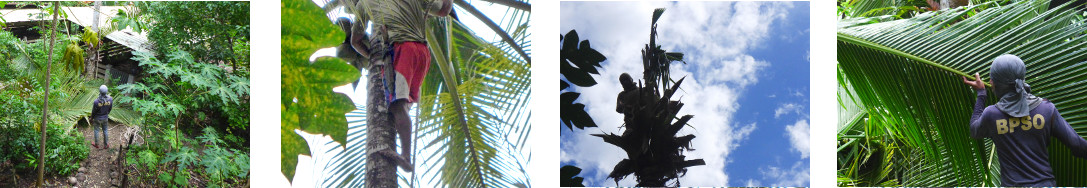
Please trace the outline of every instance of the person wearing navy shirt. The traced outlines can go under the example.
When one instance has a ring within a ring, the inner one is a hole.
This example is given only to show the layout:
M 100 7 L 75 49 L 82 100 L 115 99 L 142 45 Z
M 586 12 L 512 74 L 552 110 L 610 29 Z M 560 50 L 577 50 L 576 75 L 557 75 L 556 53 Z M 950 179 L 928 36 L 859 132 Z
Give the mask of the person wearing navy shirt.
M 962 81 L 977 91 L 977 97 L 970 123 L 970 134 L 974 139 L 989 138 L 994 141 L 1000 164 L 1001 186 L 1056 186 L 1047 148 L 1050 143 L 1050 137 L 1054 137 L 1068 147 L 1073 155 L 1080 158 L 1087 158 L 1087 140 L 1076 134 L 1057 110 L 1053 103 L 1030 93 L 1030 86 L 1025 83 L 1025 65 L 1021 59 L 1014 55 L 1003 55 L 996 58 L 991 65 L 990 76 L 994 94 L 1000 99 L 997 104 L 985 106 L 988 94 L 979 74 L 975 74 L 973 82 L 964 76 Z
M 103 137 L 104 148 L 109 148 L 108 141 L 108 121 L 109 113 L 111 112 L 113 99 L 108 93 L 108 89 L 106 85 L 101 85 L 99 89 L 100 95 L 93 103 L 92 111 L 92 115 L 93 123 L 92 128 L 94 131 L 94 140 L 92 144 L 95 148 L 99 148 L 98 144 L 98 133 L 100 129 L 102 133 Z

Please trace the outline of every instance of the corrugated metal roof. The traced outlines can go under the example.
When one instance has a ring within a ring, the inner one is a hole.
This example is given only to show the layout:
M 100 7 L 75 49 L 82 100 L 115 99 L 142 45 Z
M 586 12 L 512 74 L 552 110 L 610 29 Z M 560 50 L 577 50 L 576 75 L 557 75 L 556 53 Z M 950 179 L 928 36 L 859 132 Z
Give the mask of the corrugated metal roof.
M 120 10 L 124 7 L 116 6 L 100 6 L 100 12 L 95 12 L 93 7 L 64 7 L 63 10 L 69 14 L 67 19 L 84 27 L 92 27 L 94 14 L 99 14 L 98 26 L 107 26 L 110 24 L 109 20 Z M 130 29 L 125 29 L 107 34 L 105 37 L 113 41 L 137 51 L 150 52 L 151 45 L 148 42 L 147 35 L 134 32 Z
M 95 12 L 93 7 L 62 7 L 61 10 L 67 13 L 66 19 L 82 26 L 90 28 L 93 24 L 93 17 L 95 13 L 99 14 L 98 26 L 108 26 L 112 17 L 124 7 L 116 6 L 101 6 L 99 12 Z M 115 31 L 104 36 L 109 39 L 117 43 L 137 51 L 150 52 L 151 45 L 149 43 L 146 35 L 134 32 L 130 29 L 126 29 L 119 31 Z M 0 10 L 0 14 L 8 23 L 47 20 L 51 18 L 40 18 L 39 14 L 44 13 L 39 9 L 7 9 Z

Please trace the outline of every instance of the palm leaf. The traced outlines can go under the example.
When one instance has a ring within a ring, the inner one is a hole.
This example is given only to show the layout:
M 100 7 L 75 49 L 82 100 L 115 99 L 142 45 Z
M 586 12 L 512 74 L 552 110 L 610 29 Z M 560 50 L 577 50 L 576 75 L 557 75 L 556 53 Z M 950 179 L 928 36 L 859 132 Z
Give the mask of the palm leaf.
M 884 129 L 889 136 L 901 141 L 900 148 L 917 148 L 916 152 L 896 154 L 916 157 L 912 170 L 906 170 L 901 176 L 901 184 L 908 186 L 975 186 L 992 185 L 996 180 L 990 141 L 970 139 L 967 126 L 975 94 L 972 90 L 962 84 L 959 77 L 975 71 L 986 77 L 989 64 L 994 57 L 1004 54 L 1014 54 L 1021 57 L 1028 66 L 1027 82 L 1033 85 L 1033 93 L 1052 101 L 1081 136 L 1087 135 L 1087 116 L 1082 105 L 1087 98 L 1082 89 L 1072 89 L 1087 80 L 1087 43 L 1085 21 L 1074 16 L 1081 13 L 1064 7 L 1047 10 L 1049 1 L 1025 1 L 997 7 L 973 6 L 958 9 L 923 13 L 912 18 L 878 23 L 856 21 L 864 18 L 841 21 L 850 24 L 838 26 L 838 61 L 845 78 L 853 86 L 857 98 L 866 106 L 865 110 L 869 117 L 868 124 L 881 124 L 866 128 L 867 140 L 880 131 L 868 129 Z M 1087 172 L 1087 161 L 1072 157 L 1064 146 L 1054 139 L 1050 144 L 1051 161 L 1059 186 L 1087 186 L 1087 180 L 1080 177 Z
M 529 115 L 527 107 L 529 91 L 529 66 L 525 60 L 510 58 L 507 53 L 475 36 L 468 28 L 453 20 L 445 20 L 447 24 L 432 22 L 431 26 L 448 26 L 443 28 L 435 28 L 428 38 L 435 60 L 432 65 L 439 71 L 431 71 L 421 88 L 422 98 L 419 104 L 418 140 L 434 140 L 420 148 L 437 150 L 439 154 L 426 157 L 424 164 L 442 164 L 440 171 L 425 171 L 422 175 L 431 177 L 430 181 L 452 187 L 504 187 L 527 183 L 528 179 L 523 161 L 528 160 L 521 154 L 530 129 L 527 119 L 520 119 Z M 519 174 L 506 174 L 509 172 L 523 172 Z

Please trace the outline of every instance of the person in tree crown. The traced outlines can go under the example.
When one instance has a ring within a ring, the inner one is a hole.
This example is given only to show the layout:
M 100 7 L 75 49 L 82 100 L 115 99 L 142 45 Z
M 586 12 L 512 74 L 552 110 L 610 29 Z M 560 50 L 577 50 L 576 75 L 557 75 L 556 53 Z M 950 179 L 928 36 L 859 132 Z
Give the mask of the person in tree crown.
M 1069 148 L 1074 156 L 1087 159 L 1087 141 L 1076 133 L 1063 118 L 1051 102 L 1031 94 L 1029 85 L 1025 83 L 1025 65 L 1021 59 L 1014 55 L 1001 55 L 993 61 L 990 71 L 991 85 L 999 101 L 994 105 L 984 106 L 988 96 L 979 74 L 975 73 L 973 82 L 964 76 L 962 81 L 976 90 L 977 97 L 970 123 L 970 134 L 974 139 L 988 138 L 992 139 L 996 147 L 999 160 L 1002 186 L 1057 186 L 1049 160 L 1049 153 L 1047 149 L 1051 136 L 1055 137 Z
M 98 134 L 100 128 L 103 136 L 102 144 L 104 142 L 104 146 L 100 148 L 109 148 L 108 141 L 108 120 L 112 107 L 113 98 L 109 95 L 107 86 L 101 85 L 99 88 L 100 94 L 98 98 L 93 102 L 91 117 L 93 119 L 92 128 L 94 131 L 94 139 L 92 142 L 92 146 L 99 149 L 98 142 Z
M 418 102 L 420 86 L 430 67 L 431 53 L 426 43 L 426 19 L 431 16 L 448 16 L 452 10 L 452 0 L 361 0 L 348 4 L 348 8 L 354 7 L 355 20 L 338 19 L 337 22 L 347 34 L 344 43 L 337 51 L 339 57 L 346 57 L 357 68 L 361 69 L 371 62 L 382 66 L 387 104 L 396 131 L 401 141 L 401 152 L 399 156 L 393 148 L 376 152 L 381 155 L 395 160 L 400 167 L 407 171 L 414 171 L 411 162 L 412 125 L 408 115 L 412 104 Z M 370 35 L 366 34 L 367 24 L 371 20 L 373 28 Z M 351 27 L 345 27 L 348 22 Z

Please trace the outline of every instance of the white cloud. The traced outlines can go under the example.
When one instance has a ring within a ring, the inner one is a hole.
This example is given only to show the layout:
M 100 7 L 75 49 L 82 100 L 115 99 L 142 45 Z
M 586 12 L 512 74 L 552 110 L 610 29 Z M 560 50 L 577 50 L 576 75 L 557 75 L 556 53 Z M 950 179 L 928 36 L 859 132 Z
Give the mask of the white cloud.
M 708 165 L 688 168 L 688 175 L 680 179 L 683 186 L 715 186 L 730 185 L 728 175 L 724 170 L 729 163 L 728 156 L 757 126 L 751 122 L 735 122 L 733 116 L 740 107 L 737 101 L 745 87 L 757 83 L 759 74 L 770 64 L 745 53 L 760 46 L 770 36 L 770 25 L 786 17 L 786 10 L 793 6 L 790 2 L 560 2 L 560 32 L 564 34 L 572 29 L 576 29 L 581 40 L 589 39 L 593 47 L 608 58 L 596 80 L 599 85 L 579 89 L 582 94 L 580 101 L 588 106 L 586 109 L 600 127 L 561 133 L 567 137 L 560 146 L 562 151 L 561 160 L 596 173 L 583 175 L 590 186 L 614 186 L 614 181 L 605 178 L 617 162 L 626 157 L 624 151 L 588 134 L 607 133 L 619 133 L 623 115 L 615 112 L 615 98 L 619 91 L 618 75 L 625 72 L 638 79 L 642 74 L 640 51 L 648 41 L 652 10 L 664 6 L 667 10 L 658 22 L 658 43 L 666 50 L 684 52 L 686 63 L 673 63 L 671 76 L 675 79 L 686 76 L 680 91 L 673 99 L 681 99 L 685 104 L 679 115 L 691 114 L 696 116 L 689 122 L 694 128 L 684 128 L 678 135 L 696 134 L 691 146 L 697 150 L 685 153 L 689 159 L 704 159 Z M 619 182 L 619 186 L 633 186 L 633 176 Z
M 806 165 L 802 162 L 798 161 L 792 165 L 789 169 L 785 169 L 774 166 L 763 167 L 759 169 L 762 175 L 764 180 L 772 180 L 773 182 L 768 185 L 755 185 L 758 186 L 780 187 L 785 186 L 799 186 L 803 187 L 809 185 L 810 171 L 810 166 Z M 758 183 L 757 181 L 753 183 Z
M 792 95 L 797 97 L 801 97 L 805 96 L 804 93 L 798 90 L 794 90 L 793 92 L 792 90 Z
M 758 187 L 761 183 L 758 181 L 753 179 L 749 179 L 744 186 L 747 187 Z
M 801 158 L 808 158 L 810 153 L 810 127 L 806 119 L 798 120 L 795 124 L 786 126 L 786 133 L 789 138 L 793 150 L 801 153 Z
M 803 107 L 799 105 L 794 103 L 787 103 L 785 104 L 781 104 L 775 111 L 775 118 L 780 118 L 781 115 L 785 115 L 789 113 L 795 113 L 800 114 L 800 111 Z

